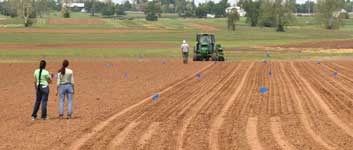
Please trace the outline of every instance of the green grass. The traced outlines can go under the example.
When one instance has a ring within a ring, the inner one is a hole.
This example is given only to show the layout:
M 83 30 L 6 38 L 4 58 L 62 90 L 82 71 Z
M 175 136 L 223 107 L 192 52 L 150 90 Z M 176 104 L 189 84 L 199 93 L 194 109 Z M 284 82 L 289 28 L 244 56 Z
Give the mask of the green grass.
M 161 57 L 176 56 L 178 52 L 173 49 L 46 49 L 44 50 L 0 50 L 0 56 L 74 56 L 78 57 L 91 56 L 107 56 L 126 57 L 142 57 L 140 56 L 149 57 Z
M 10 60 L 19 61 L 23 59 L 25 61 L 29 59 L 36 60 L 42 58 L 49 58 L 53 59 L 58 58 L 70 58 L 82 60 L 96 58 L 117 58 L 124 59 L 128 58 L 132 59 L 155 58 L 163 59 L 170 58 L 181 58 L 181 54 L 174 49 L 48 49 L 44 50 L 38 50 L 34 51 L 28 50 L 0 50 L 0 58 L 6 60 Z M 272 51 L 268 53 L 272 54 L 270 58 L 265 57 L 268 51 L 249 51 L 243 50 L 241 51 L 225 51 L 226 61 L 259 61 L 268 60 L 272 61 L 281 60 L 292 60 L 313 59 L 317 59 L 331 57 L 337 57 L 348 56 L 353 57 L 352 53 L 331 54 L 325 53 L 313 53 L 291 52 L 284 52 Z
M 60 13 L 56 14 L 52 13 L 46 17 L 36 19 L 34 26 L 31 28 L 52 29 L 154 29 L 167 29 L 174 32 L 168 33 L 103 33 L 99 34 L 95 33 L 88 34 L 88 33 L 73 34 L 63 33 L 14 33 L 0 32 L 0 44 L 65 44 L 78 43 L 82 44 L 89 43 L 95 43 L 99 44 L 110 43 L 123 43 L 138 44 L 149 43 L 174 44 L 176 49 L 60 49 L 51 49 L 34 51 L 32 50 L 0 50 L 1 59 L 7 56 L 21 58 L 42 56 L 63 57 L 67 56 L 74 57 L 90 57 L 101 56 L 124 57 L 134 57 L 139 55 L 143 55 L 147 57 L 158 57 L 179 56 L 178 49 L 180 42 L 185 39 L 193 46 L 195 39 L 195 34 L 201 32 L 206 32 L 191 27 L 190 24 L 194 23 L 213 26 L 220 30 L 211 32 L 216 34 L 216 41 L 223 45 L 225 49 L 230 48 L 234 49 L 248 47 L 288 44 L 296 43 L 322 41 L 327 41 L 349 39 L 353 39 L 353 19 L 344 20 L 346 25 L 339 30 L 330 31 L 323 29 L 316 23 L 316 19 L 312 17 L 298 17 L 293 25 L 287 27 L 287 31 L 282 33 L 276 32 L 274 28 L 249 27 L 244 17 L 237 23 L 236 32 L 228 32 L 226 26 L 226 19 L 193 19 L 173 18 L 175 14 L 165 14 L 166 18 L 161 18 L 156 22 L 148 22 L 143 19 L 144 15 L 139 13 L 133 13 L 129 12 L 127 16 L 132 17 L 140 18 L 142 19 L 124 20 L 103 18 L 104 24 L 96 25 L 51 25 L 47 24 L 47 18 L 61 18 Z M 271 59 L 279 60 L 288 59 L 301 59 L 317 57 L 331 57 L 349 55 L 353 54 L 337 54 L 282 52 L 273 52 L 273 56 Z M 225 56 L 232 60 L 237 61 L 256 60 L 260 60 L 264 59 L 265 51 L 227 51 Z M 0 20 L 0 24 L 13 24 L 20 23 L 19 19 L 9 18 L 4 20 Z M 87 13 L 72 13 L 72 18 L 102 18 L 89 16 Z

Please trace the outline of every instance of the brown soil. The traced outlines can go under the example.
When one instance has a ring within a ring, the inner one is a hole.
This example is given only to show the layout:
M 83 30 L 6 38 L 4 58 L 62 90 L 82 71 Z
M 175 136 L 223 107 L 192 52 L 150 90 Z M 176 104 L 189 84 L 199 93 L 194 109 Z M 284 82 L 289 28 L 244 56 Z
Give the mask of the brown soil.
M 0 32 L 20 33 L 151 33 L 170 32 L 174 32 L 171 30 L 147 30 L 131 29 L 47 29 L 29 28 L 0 28 Z
M 324 61 L 319 65 L 314 62 L 306 61 L 286 62 L 282 61 L 265 64 L 258 62 L 246 62 L 236 63 L 228 62 L 215 64 L 211 63 L 192 63 L 188 65 L 184 65 L 178 62 L 168 62 L 164 66 L 161 62 L 151 61 L 145 62 L 115 62 L 112 67 L 106 67 L 104 62 L 73 62 L 72 68 L 76 71 L 77 87 L 78 91 L 75 97 L 75 118 L 71 120 L 60 120 L 56 118 L 58 107 L 53 86 L 49 103 L 49 114 L 55 118 L 45 121 L 29 121 L 34 97 L 32 89 L 32 72 L 37 64 L 0 64 L 2 72 L 0 76 L 3 80 L 0 86 L 2 103 L 0 137 L 2 143 L 0 149 L 107 149 L 142 150 L 149 149 L 153 150 L 164 149 L 190 150 L 247 149 L 282 149 L 295 150 L 324 149 L 351 149 L 353 145 L 353 93 L 351 89 L 353 82 L 353 61 Z M 161 98 L 152 102 L 151 95 L 159 93 Z M 268 92 L 264 94 L 260 93 L 260 87 L 268 87 Z M 127 79 L 122 76 L 124 71 L 130 71 Z M 332 71 L 338 71 L 338 77 L 332 77 Z M 197 72 L 201 73 L 201 79 L 194 77 Z M 268 77 L 268 71 L 272 71 L 273 75 Z M 48 66 L 52 70 L 59 66 Z
M 217 31 L 219 30 L 215 27 L 207 25 L 203 25 L 195 23 L 190 23 L 192 24 L 189 24 L 192 28 L 205 31 Z
M 296 44 L 292 44 L 276 46 L 274 47 L 289 48 L 313 48 L 330 49 L 352 49 L 353 47 L 353 40 L 342 40 L 338 41 L 330 41 L 314 42 L 300 43 Z
M 94 49 L 99 49 L 97 48 L 104 49 L 110 49 L 108 48 L 115 49 L 127 49 L 131 48 L 142 49 L 147 48 L 145 49 L 152 48 L 150 49 L 159 48 L 176 48 L 175 45 L 165 44 L 147 44 L 149 43 L 141 44 L 131 44 L 127 43 L 113 44 L 105 44 L 107 43 L 101 44 L 95 44 L 89 43 L 91 44 L 40 44 L 32 45 L 28 44 L 28 45 L 8 44 L 0 44 L 0 50 L 31 50 L 50 49 L 64 49 L 75 48 Z
M 98 24 L 105 24 L 103 23 L 105 22 L 100 19 L 72 19 L 68 18 L 70 19 L 48 19 L 48 24 L 52 24 L 61 25 L 65 24 L 68 25 L 72 25 L 87 24 L 91 25 Z

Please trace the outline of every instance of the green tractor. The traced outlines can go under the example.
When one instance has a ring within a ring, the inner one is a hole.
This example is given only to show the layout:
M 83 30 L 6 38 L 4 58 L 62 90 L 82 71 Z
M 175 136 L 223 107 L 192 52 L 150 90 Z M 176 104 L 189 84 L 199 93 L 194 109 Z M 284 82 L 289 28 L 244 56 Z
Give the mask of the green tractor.
M 201 34 L 197 34 L 196 43 L 196 47 L 195 45 L 194 50 L 193 61 L 209 61 L 210 59 L 213 61 L 223 61 L 225 60 L 223 51 L 223 47 L 219 44 L 216 44 L 215 40 L 215 36 L 212 34 L 207 34 L 203 33 Z

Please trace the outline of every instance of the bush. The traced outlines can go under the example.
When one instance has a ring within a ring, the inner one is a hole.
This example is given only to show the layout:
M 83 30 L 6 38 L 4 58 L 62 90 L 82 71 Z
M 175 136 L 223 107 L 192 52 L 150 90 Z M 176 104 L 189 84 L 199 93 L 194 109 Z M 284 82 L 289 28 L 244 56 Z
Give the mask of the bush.
M 27 22 L 24 23 L 24 26 L 27 27 L 31 27 L 33 23 L 34 22 L 30 19 L 28 19 Z
M 108 16 L 109 17 L 114 16 L 115 12 L 114 14 L 114 7 L 109 5 L 105 6 L 105 7 L 102 12 L 103 17 L 104 16 Z
M 149 21 L 158 21 L 158 15 L 159 17 L 161 13 L 161 9 L 160 5 L 155 2 L 148 2 L 147 5 L 144 10 L 144 14 L 146 15 L 146 20 Z
M 63 18 L 70 18 L 71 16 L 70 17 L 70 12 L 68 8 L 63 8 L 61 13 L 62 13 Z
M 342 19 L 349 19 L 350 18 L 349 14 L 345 12 L 346 13 L 341 13 L 340 16 Z
M 70 18 L 71 16 L 70 17 L 70 12 L 64 12 L 63 15 L 64 18 Z
M 158 16 L 154 14 L 147 14 L 146 16 L 146 20 L 149 21 L 158 21 Z

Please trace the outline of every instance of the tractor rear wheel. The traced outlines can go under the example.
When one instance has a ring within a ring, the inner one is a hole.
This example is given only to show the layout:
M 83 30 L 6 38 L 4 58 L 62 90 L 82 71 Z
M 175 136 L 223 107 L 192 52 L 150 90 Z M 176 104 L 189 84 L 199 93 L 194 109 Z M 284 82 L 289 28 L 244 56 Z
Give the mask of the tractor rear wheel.
M 193 61 L 198 61 L 198 59 L 197 55 L 193 55 Z

